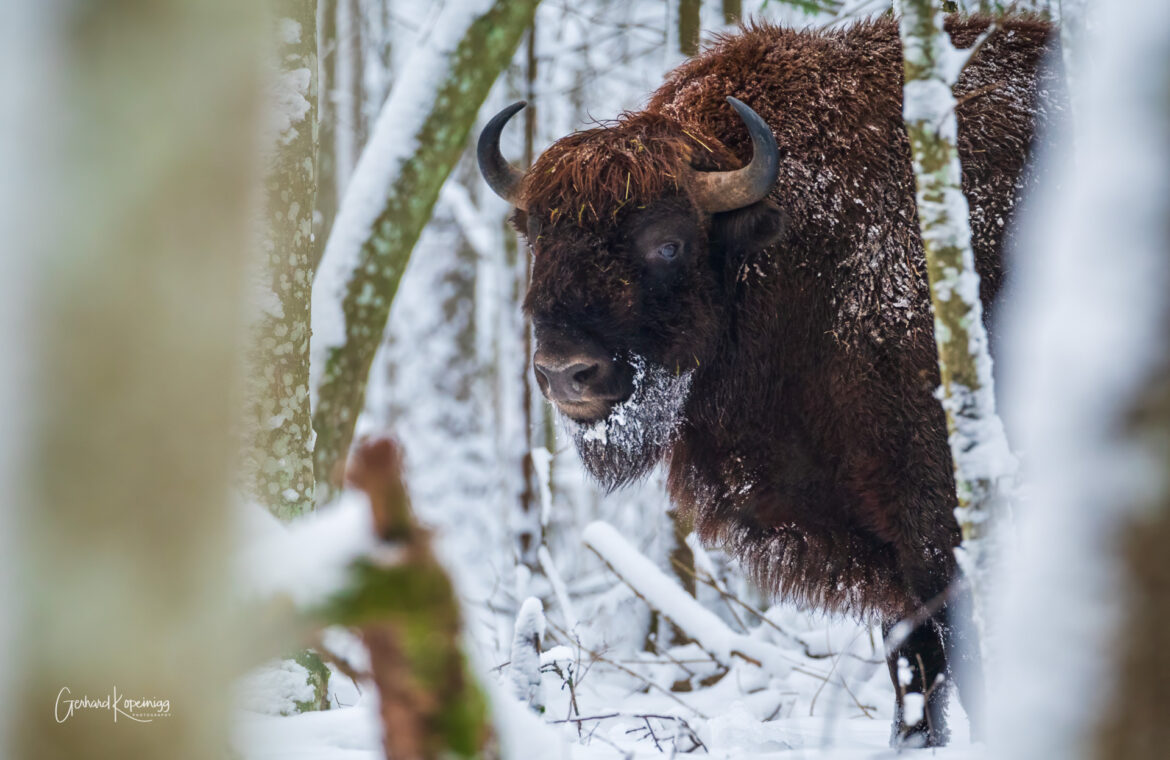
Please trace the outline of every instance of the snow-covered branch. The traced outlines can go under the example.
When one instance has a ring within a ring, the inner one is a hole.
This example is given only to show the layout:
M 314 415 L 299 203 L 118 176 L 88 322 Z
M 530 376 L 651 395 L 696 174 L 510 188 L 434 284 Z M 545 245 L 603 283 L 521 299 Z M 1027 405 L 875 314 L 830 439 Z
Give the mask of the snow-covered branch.
M 610 524 L 598 521 L 588 525 L 583 534 L 585 543 L 642 599 L 681 629 L 715 660 L 729 666 L 735 657 L 761 667 L 773 676 L 784 676 L 792 669 L 784 654 L 766 642 L 733 632 L 723 621 L 667 576 L 651 561 L 643 555 Z

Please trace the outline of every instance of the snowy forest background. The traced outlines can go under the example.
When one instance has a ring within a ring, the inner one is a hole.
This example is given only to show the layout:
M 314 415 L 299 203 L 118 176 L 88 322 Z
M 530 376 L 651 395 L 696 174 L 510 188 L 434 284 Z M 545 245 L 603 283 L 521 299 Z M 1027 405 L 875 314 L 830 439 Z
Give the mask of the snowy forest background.
M 518 166 L 573 129 L 640 107 L 670 69 L 743 18 L 814 28 L 890 11 L 889 0 L 271 0 L 272 16 L 230 0 L 95 3 L 16 3 L 0 35 L 0 222 L 7 236 L 0 274 L 0 414 L 0 754 L 13 757 L 392 758 L 395 738 L 414 736 L 421 757 L 617 758 L 691 754 L 733 758 L 855 758 L 887 756 L 892 695 L 878 629 L 770 602 L 720 551 L 701 548 L 671 511 L 659 475 L 608 496 L 586 478 L 572 446 L 529 380 L 530 340 L 520 310 L 528 255 L 504 220 L 511 209 L 480 180 L 471 146 L 484 120 L 518 98 L 530 103 L 502 147 Z M 931 753 L 944 757 L 1162 758 L 1170 745 L 1170 250 L 1170 13 L 1162 0 L 960 2 L 958 10 L 1038 11 L 1060 20 L 1074 108 L 1071 126 L 1047 161 L 1056 179 L 1023 213 L 998 383 L 1004 416 L 1023 470 L 993 599 L 990 740 L 971 745 L 957 700 L 952 700 L 952 746 Z M 112 689 L 167 702 L 167 714 L 143 725 L 85 709 L 61 721 L 60 689 L 100 698 Z M 357 488 L 334 487 L 349 440 L 393 437 L 397 448 L 363 447 Z M 355 271 L 371 283 L 346 300 Z M 420 677 L 411 664 L 444 662 Z

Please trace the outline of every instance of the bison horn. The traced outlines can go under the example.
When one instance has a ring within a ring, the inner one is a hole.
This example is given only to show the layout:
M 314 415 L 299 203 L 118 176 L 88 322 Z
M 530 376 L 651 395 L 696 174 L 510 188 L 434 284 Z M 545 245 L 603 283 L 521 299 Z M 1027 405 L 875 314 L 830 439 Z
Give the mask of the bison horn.
M 525 101 L 519 101 L 508 106 L 495 115 L 484 128 L 477 143 L 477 160 L 480 171 L 488 185 L 496 194 L 514 206 L 519 206 L 519 192 L 524 173 L 511 166 L 503 156 L 499 147 L 499 140 L 502 129 L 512 116 L 527 105 Z
M 710 213 L 730 211 L 756 203 L 766 197 L 775 184 L 779 165 L 778 148 L 770 127 L 755 111 L 734 97 L 728 97 L 727 101 L 737 112 L 747 127 L 753 143 L 753 154 L 751 162 L 746 166 L 736 170 L 721 172 L 703 172 L 692 170 L 689 178 L 693 196 L 700 208 Z

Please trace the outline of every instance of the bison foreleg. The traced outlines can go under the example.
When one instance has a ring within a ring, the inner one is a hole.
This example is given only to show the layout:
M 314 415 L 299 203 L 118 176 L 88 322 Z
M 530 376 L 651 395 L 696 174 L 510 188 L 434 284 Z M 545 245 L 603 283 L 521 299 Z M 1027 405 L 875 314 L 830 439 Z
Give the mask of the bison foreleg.
M 924 621 L 888 621 L 883 624 L 883 639 L 886 645 L 887 661 L 896 692 L 895 714 L 891 734 L 891 746 L 896 748 L 909 747 L 932 747 L 945 745 L 949 736 L 946 724 L 947 658 L 941 627 L 934 619 L 928 618 Z

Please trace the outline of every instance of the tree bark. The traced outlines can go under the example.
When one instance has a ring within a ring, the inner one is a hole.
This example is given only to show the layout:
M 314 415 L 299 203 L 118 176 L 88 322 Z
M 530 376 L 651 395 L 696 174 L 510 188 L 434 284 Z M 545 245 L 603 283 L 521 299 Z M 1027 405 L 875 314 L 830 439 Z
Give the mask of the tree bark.
M 728 25 L 736 24 L 740 22 L 742 15 L 742 4 L 741 0 L 722 0 L 722 7 L 724 23 Z
M 316 203 L 317 157 L 317 67 L 316 0 L 273 0 L 270 7 L 279 66 L 276 76 L 278 124 L 265 181 L 267 234 L 264 242 L 259 299 L 263 312 L 254 326 L 249 362 L 251 442 L 248 451 L 250 496 L 285 521 L 310 511 L 314 505 L 313 444 L 309 398 L 310 301 L 313 276 L 313 211 Z
M 679 0 L 679 13 L 678 22 L 679 50 L 685 56 L 693 56 L 698 53 L 701 27 L 700 16 L 701 0 Z
M 442 13 L 432 37 L 422 43 L 408 67 L 411 77 L 400 79 L 382 112 L 338 215 L 314 288 L 315 297 L 313 367 L 316 402 L 314 425 L 317 435 L 315 458 L 319 504 L 332 495 L 363 403 L 370 366 L 388 317 L 391 304 L 412 249 L 430 213 L 442 185 L 462 151 L 479 108 L 500 71 L 508 63 L 525 29 L 530 25 L 538 0 L 480 2 L 476 13 L 455 4 Z M 417 102 L 418 81 L 434 81 L 426 102 Z M 384 193 L 385 202 L 370 214 L 369 193 Z
M 934 316 L 941 383 L 940 394 L 948 425 L 958 500 L 956 513 L 962 533 L 962 545 L 956 553 L 975 600 L 975 624 L 983 641 L 988 577 L 995 561 L 995 528 L 1005 509 L 999 492 L 1013 474 L 1015 466 L 995 404 L 991 363 L 979 292 L 979 278 L 975 269 L 967 202 L 961 188 L 961 170 L 957 145 L 956 101 L 951 90 L 967 57 L 955 49 L 943 28 L 943 13 L 931 0 L 903 0 L 900 28 L 904 49 L 904 117 L 911 144 L 917 187 L 917 209 L 926 259 Z
M 334 101 L 334 91 L 336 87 L 336 62 L 338 57 L 337 22 L 337 0 L 320 0 L 318 7 L 318 70 L 319 74 L 317 172 L 317 190 L 315 198 L 313 255 L 311 266 L 315 273 L 323 255 L 327 238 L 337 212 L 341 189 L 337 183 L 337 160 L 336 137 L 338 108 Z
M 42 159 L 28 175 L 0 171 L 0 196 L 19 199 L 36 234 L 6 252 L 29 266 L 27 328 L 35 334 L 34 350 L 19 358 L 32 373 L 28 436 L 14 443 L 25 452 L 19 513 L 2 528 L 19 534 L 16 650 L 4 678 L 16 684 L 4 720 L 11 729 L 11 756 L 31 759 L 161 757 L 196 760 L 222 753 L 229 739 L 224 687 L 241 660 L 239 624 L 231 609 L 230 562 L 232 426 L 241 410 L 235 400 L 244 275 L 255 233 L 257 103 L 262 102 L 255 52 L 263 42 L 254 6 L 229 0 L 156 0 L 146 12 L 141 4 L 44 2 L 16 27 L 36 41 L 19 61 L 4 60 L 40 83 L 28 101 L 2 104 L 1 124 L 28 127 L 17 150 Z M 110 709 L 74 708 L 62 700 L 114 698 L 126 711 L 125 697 L 155 700 L 152 723 L 143 726 Z
M 539 413 L 534 414 L 534 405 L 540 403 L 534 398 L 529 363 L 533 350 L 531 325 L 526 317 L 521 317 L 519 327 L 522 333 L 521 343 L 522 349 L 518 368 L 520 373 L 520 398 L 515 400 L 520 405 L 522 428 L 519 432 L 521 451 L 520 468 L 522 485 L 515 522 L 516 553 L 519 563 L 533 573 L 541 572 L 538 551 L 544 541 L 543 496 L 551 486 L 551 469 L 555 446 L 543 442 L 548 452 L 542 474 L 537 466 L 534 451 L 548 428 L 544 423 L 538 430 L 533 422 L 537 415 L 546 422 L 546 409 L 542 406 Z M 524 113 L 524 158 L 526 167 L 535 161 L 538 105 L 535 101 L 537 76 L 536 29 L 534 21 L 526 37 L 526 46 L 524 85 L 525 98 L 529 104 Z M 510 230 L 513 235 L 507 246 L 508 263 L 513 279 L 509 312 L 522 315 L 522 305 L 531 275 L 531 256 L 523 249 Z

